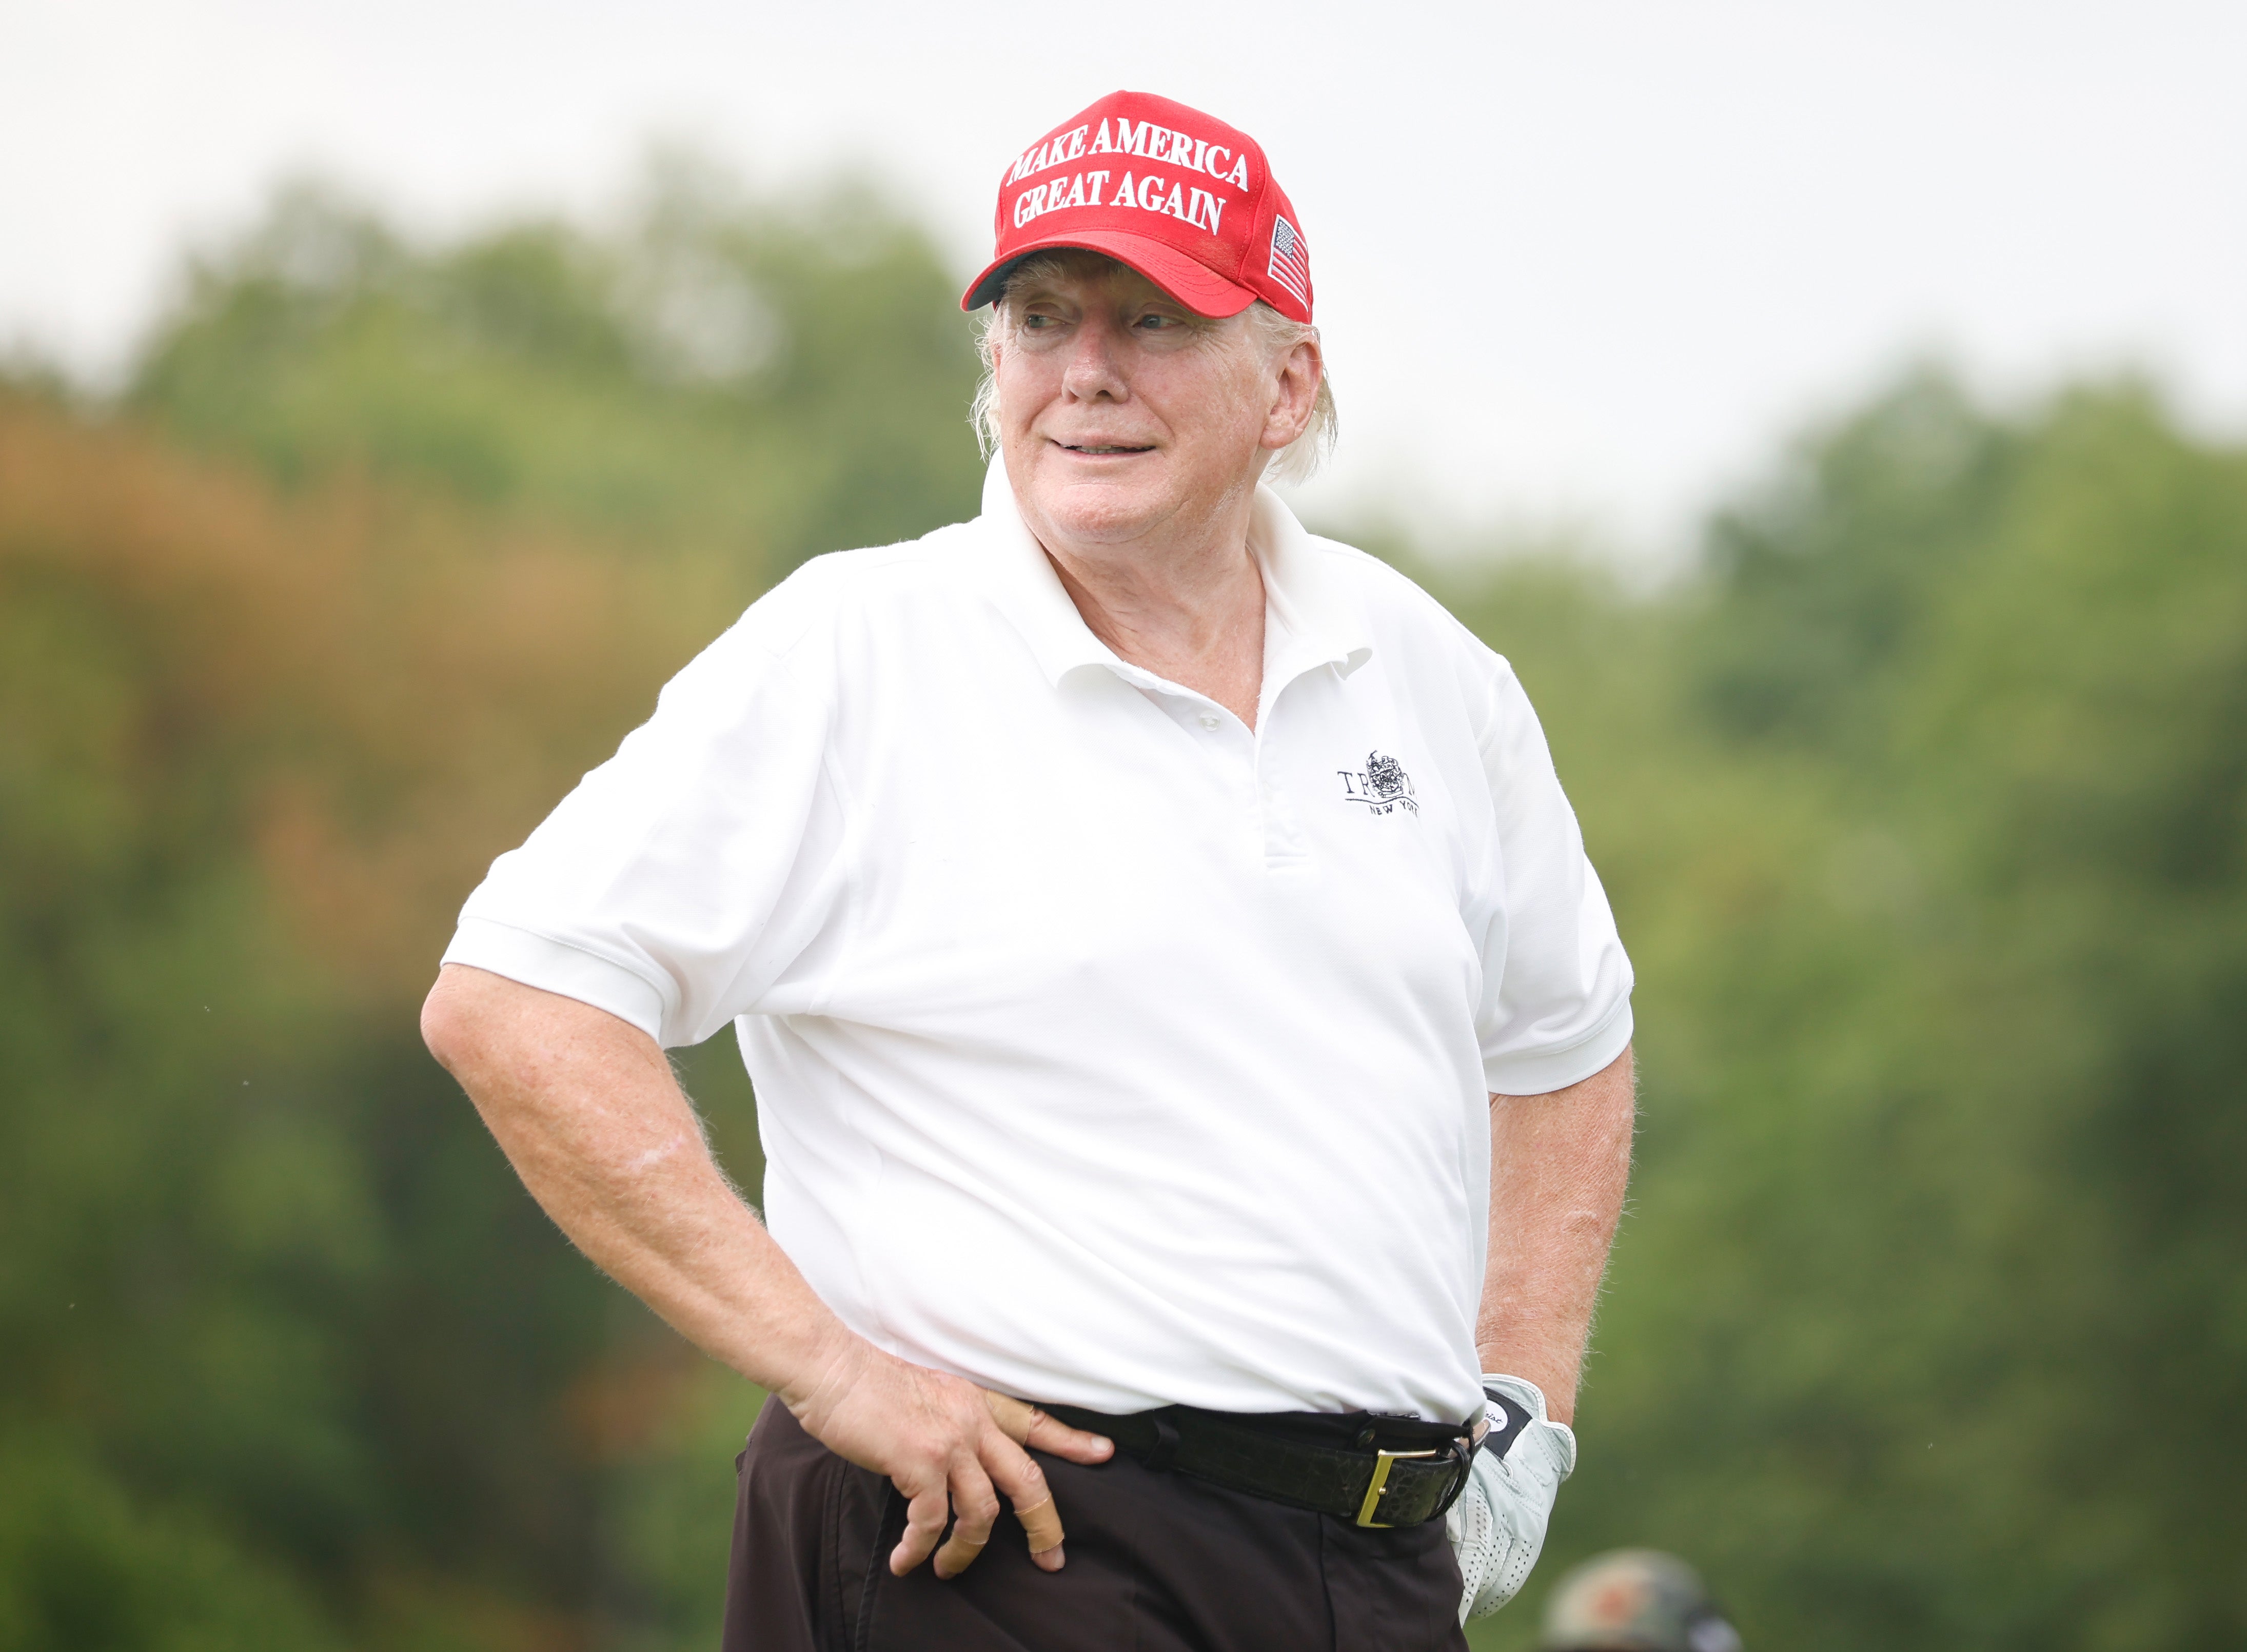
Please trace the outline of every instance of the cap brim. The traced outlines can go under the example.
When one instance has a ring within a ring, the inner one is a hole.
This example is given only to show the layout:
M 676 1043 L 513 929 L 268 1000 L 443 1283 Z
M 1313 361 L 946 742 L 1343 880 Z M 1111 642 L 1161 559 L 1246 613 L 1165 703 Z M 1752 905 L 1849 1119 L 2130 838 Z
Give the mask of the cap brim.
M 1083 249 L 1105 254 L 1134 269 L 1198 315 L 1223 318 L 1244 311 L 1258 297 L 1251 290 L 1227 280 L 1169 244 L 1124 231 L 1096 229 L 1070 234 L 1058 234 L 1010 250 L 1007 256 L 987 267 L 973 281 L 961 299 L 962 311 L 972 311 L 995 301 L 1003 292 L 1007 276 L 1016 263 L 1040 252 L 1056 249 Z

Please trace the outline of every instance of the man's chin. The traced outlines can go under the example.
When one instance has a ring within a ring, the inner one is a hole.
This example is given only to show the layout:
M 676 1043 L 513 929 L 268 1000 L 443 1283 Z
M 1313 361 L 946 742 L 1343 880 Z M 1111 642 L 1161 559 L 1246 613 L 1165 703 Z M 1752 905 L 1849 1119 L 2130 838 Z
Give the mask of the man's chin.
M 1162 476 L 1151 467 L 1134 463 L 1117 467 L 1113 472 L 1086 472 L 1073 466 L 1045 470 L 1031 480 L 1029 512 L 1066 539 L 1096 543 L 1124 543 L 1139 536 L 1171 514 L 1176 507 Z

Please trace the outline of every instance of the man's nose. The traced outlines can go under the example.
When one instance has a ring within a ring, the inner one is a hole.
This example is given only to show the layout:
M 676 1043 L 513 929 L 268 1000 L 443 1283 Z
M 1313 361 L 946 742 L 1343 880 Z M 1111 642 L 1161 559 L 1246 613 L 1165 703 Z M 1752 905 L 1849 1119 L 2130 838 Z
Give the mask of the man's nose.
M 1086 317 L 1070 344 L 1070 357 L 1064 377 L 1064 387 L 1072 399 L 1088 401 L 1104 399 L 1113 401 L 1127 399 L 1128 388 L 1118 358 L 1121 340 L 1114 322 L 1104 317 Z

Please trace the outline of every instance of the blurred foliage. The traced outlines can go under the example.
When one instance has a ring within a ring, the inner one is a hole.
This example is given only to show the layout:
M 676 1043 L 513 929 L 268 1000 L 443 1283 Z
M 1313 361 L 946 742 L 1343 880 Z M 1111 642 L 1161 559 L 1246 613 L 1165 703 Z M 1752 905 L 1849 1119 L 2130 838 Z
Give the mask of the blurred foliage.
M 1637 962 L 1646 1111 L 1641 1167 L 1582 1410 L 1585 1466 L 1567 1489 L 1547 1565 L 1623 1542 L 1665 1545 L 1695 1560 L 1736 1611 L 1749 1646 L 2185 1649 L 2247 1639 L 2246 1518 L 2232 1482 L 2247 1439 L 2237 1397 L 2247 1356 L 2247 1123 L 2237 1102 L 2247 1055 L 2247 455 L 2187 440 L 2142 386 L 2084 387 L 2014 420 L 1995 419 L 1936 373 L 1920 373 L 1804 445 L 1763 493 L 1716 519 L 1703 578 L 1649 609 L 1540 571 L 1509 571 L 1459 606 L 1519 666 L 1540 703 Z M 1485 1645 L 1529 1645 L 1537 1587 L 1517 1621 L 1494 1620 Z
M 412 1014 L 463 886 L 648 708 L 668 667 L 724 624 L 709 572 L 566 544 L 355 483 L 294 501 L 127 428 L 89 428 L 40 403 L 0 406 L 0 1648 L 265 1645 L 228 1627 L 254 1610 L 281 1643 L 323 1616 L 368 1627 L 367 1645 L 582 1644 L 578 1622 L 658 1618 L 678 1589 L 701 1608 L 707 1577 L 618 1564 L 645 1460 L 723 1403 L 722 1439 L 747 1416 L 743 1396 L 695 1397 L 696 1362 L 574 1264 L 493 1159 L 481 1128 L 416 1046 Z M 753 1132 L 740 1079 L 712 1088 L 736 1166 L 755 1181 Z M 722 1448 L 697 1483 L 726 1496 Z M 722 1533 L 694 1553 L 714 1569 Z
M 909 535 L 974 509 L 968 334 L 927 242 L 863 188 L 776 204 L 674 160 L 607 230 L 538 222 L 434 246 L 312 189 L 197 265 L 117 415 L 91 415 L 46 387 L 0 394 L 0 1649 L 674 1649 L 714 1639 L 736 1445 L 757 1396 L 691 1354 L 567 1250 L 417 1042 L 412 1013 L 461 897 L 763 583 L 814 550 Z M 1526 1600 L 1476 1631 L 1479 1645 L 1526 1646 L 1541 1588 L 1572 1558 L 1623 1541 L 1673 1546 L 1704 1570 L 1756 1646 L 2184 1649 L 2247 1639 L 2232 1468 L 2247 1452 L 2234 1398 L 2247 1356 L 2247 1132 L 2236 1103 L 2247 1014 L 2247 454 L 2185 436 L 2144 386 L 2092 386 L 2005 416 L 1923 371 L 1805 440 L 1712 524 L 1693 577 L 1648 596 L 1565 560 L 1443 563 L 1429 582 L 1520 667 L 1540 706 L 1640 968 L 1643 1164 L 1581 1412 L 1584 1457 Z M 728 1166 L 752 1189 L 761 1171 L 748 1085 L 724 1041 L 680 1057 Z
M 980 475 L 963 408 L 977 372 L 972 343 L 952 304 L 957 291 L 930 242 L 864 184 L 846 183 L 793 202 L 757 200 L 725 174 L 685 155 L 658 155 L 614 229 L 599 235 L 557 220 L 524 220 L 447 247 L 419 247 L 334 190 L 306 183 L 282 192 L 262 225 L 190 269 L 183 304 L 157 329 L 134 378 L 129 403 L 198 447 L 243 454 L 291 487 L 353 469 L 423 483 L 459 499 L 652 543 L 724 554 L 761 584 L 818 551 L 905 539 L 975 511 Z

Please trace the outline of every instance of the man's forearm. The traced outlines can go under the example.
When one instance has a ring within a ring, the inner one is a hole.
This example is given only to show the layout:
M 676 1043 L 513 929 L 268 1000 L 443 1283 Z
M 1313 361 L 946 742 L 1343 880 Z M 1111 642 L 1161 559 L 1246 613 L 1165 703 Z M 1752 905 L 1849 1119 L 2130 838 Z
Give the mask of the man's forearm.
M 1594 1307 L 1627 1189 L 1636 1109 L 1632 1055 L 1629 1049 L 1592 1078 L 1549 1095 L 1491 1098 L 1492 1155 L 1489 1251 L 1477 1336 L 1484 1369 L 1526 1377 L 1543 1389 L 1554 1420 L 1570 1422 Z
M 445 969 L 424 1010 L 424 1032 L 433 1051 L 461 1082 L 515 1169 L 544 1210 L 589 1258 L 699 1346 L 759 1384 L 796 1401 L 846 1333 L 721 1174 L 662 1051 L 645 1034 L 596 1008 L 461 966 Z
M 720 1171 L 663 1053 L 646 1034 L 600 1010 L 475 968 L 447 966 L 424 1008 L 423 1032 L 432 1051 L 462 1083 L 517 1172 L 543 1208 L 591 1259 L 697 1344 L 779 1397 L 813 1437 L 850 1461 L 887 1475 L 907 1500 L 908 1519 L 888 1562 L 901 1575 L 933 1554 L 938 1573 L 951 1576 L 971 1564 L 989 1539 L 1004 1493 L 1021 1521 L 1034 1564 L 1052 1572 L 1063 1565 L 1062 1521 L 1028 1444 L 1089 1464 L 1110 1455 L 1110 1443 L 1065 1426 L 1032 1407 L 880 1352 L 850 1331 L 822 1301 Z

